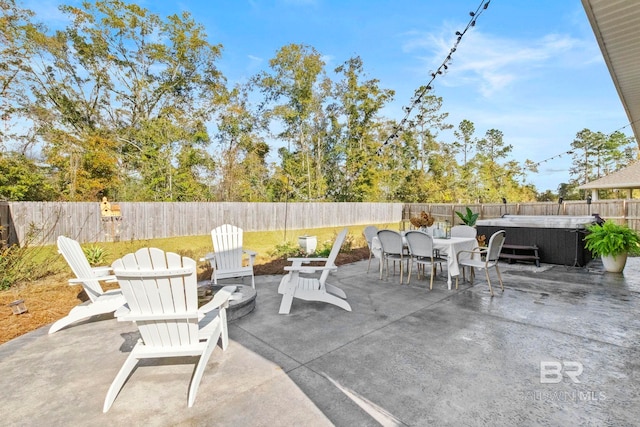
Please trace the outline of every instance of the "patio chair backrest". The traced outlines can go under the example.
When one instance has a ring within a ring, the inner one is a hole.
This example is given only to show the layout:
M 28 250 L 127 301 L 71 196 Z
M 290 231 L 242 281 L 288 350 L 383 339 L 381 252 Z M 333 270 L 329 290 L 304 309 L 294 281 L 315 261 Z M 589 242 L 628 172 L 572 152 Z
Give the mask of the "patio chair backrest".
M 477 229 L 473 227 L 466 225 L 456 225 L 451 228 L 451 234 L 450 232 L 451 237 L 462 237 L 473 238 L 477 237 Z
M 433 238 L 424 232 L 415 230 L 406 232 L 405 236 L 407 243 L 410 255 L 417 257 L 424 257 L 431 258 L 433 255 Z
M 367 242 L 369 248 L 371 248 L 373 238 L 376 236 L 378 232 L 378 228 L 374 226 L 367 226 L 363 231 L 363 235 L 364 235 Z
M 402 236 L 399 232 L 392 230 L 384 229 L 379 231 L 378 232 L 378 237 L 383 253 L 390 254 L 403 254 L 404 250 L 404 246 Z
M 499 230 L 493 234 L 490 238 L 488 245 L 487 254 L 487 261 L 498 261 L 506 236 L 506 230 Z

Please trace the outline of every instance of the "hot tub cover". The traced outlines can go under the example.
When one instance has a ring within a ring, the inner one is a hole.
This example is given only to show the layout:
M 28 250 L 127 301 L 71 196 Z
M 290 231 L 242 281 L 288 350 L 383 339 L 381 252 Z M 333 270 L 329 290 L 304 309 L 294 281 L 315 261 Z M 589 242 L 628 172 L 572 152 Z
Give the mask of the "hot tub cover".
M 588 225 L 602 221 L 599 217 L 593 215 L 587 216 L 568 216 L 564 215 L 558 216 L 549 215 L 545 216 L 529 215 L 510 215 L 506 214 L 499 218 L 480 220 L 476 221 L 477 226 L 517 227 L 536 228 L 552 228 L 575 229 L 584 229 Z

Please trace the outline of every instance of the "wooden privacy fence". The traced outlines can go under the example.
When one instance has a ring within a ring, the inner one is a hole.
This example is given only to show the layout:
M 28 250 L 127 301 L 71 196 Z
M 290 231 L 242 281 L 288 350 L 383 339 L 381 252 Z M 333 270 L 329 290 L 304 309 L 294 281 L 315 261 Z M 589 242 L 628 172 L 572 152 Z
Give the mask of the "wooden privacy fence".
M 238 203 L 224 202 L 220 203 L 204 202 L 118 202 L 118 215 L 103 215 L 100 202 L 0 202 L 0 222 L 8 228 L 6 243 L 54 244 L 58 235 L 65 235 L 81 242 L 91 242 L 141 240 L 180 236 L 206 235 L 215 227 L 224 223 L 230 223 L 249 231 L 264 231 L 306 229 L 366 224 L 390 224 L 397 225 L 402 215 L 403 204 L 399 203 Z
M 595 200 L 590 206 L 583 201 L 567 201 L 560 204 L 554 202 L 491 204 L 412 204 L 390 203 L 292 203 L 130 202 L 119 203 L 118 215 L 102 216 L 101 202 L 0 202 L 0 236 L 3 241 L 10 244 L 54 244 L 58 235 L 65 235 L 83 242 L 98 242 L 118 240 L 141 240 L 194 235 L 207 235 L 214 226 L 230 222 L 248 231 L 294 230 L 369 224 L 388 224 L 407 228 L 409 219 L 424 210 L 429 212 L 439 220 L 446 220 L 453 224 L 461 223 L 454 211 L 464 212 L 467 206 L 482 219 L 499 217 L 505 213 L 520 215 L 589 215 L 595 213 L 606 219 L 612 219 L 640 231 L 640 200 L 616 200 Z

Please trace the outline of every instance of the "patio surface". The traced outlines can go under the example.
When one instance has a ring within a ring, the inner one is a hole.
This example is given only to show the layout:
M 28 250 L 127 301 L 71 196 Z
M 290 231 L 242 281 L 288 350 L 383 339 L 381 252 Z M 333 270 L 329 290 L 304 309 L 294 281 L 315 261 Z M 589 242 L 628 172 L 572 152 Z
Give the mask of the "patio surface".
M 425 279 L 400 286 L 397 275 L 381 282 L 373 268 L 367 275 L 367 260 L 340 267 L 330 282 L 344 289 L 354 311 L 348 312 L 330 305 L 294 300 L 290 315 L 277 315 L 280 299 L 276 290 L 281 276 L 257 276 L 256 310 L 230 324 L 230 345 L 226 352 L 216 348 L 204 373 L 194 407 L 187 408 L 187 391 L 194 364 L 194 359 L 166 360 L 140 366 L 125 384 L 108 414 L 101 413 L 106 391 L 138 337 L 135 325 L 106 316 L 47 335 L 48 328 L 42 328 L 0 346 L 0 386 L 2 390 L 2 425 L 80 426 L 85 425 L 214 426 L 373 426 L 480 425 L 495 426 L 638 425 L 640 409 L 640 258 L 630 258 L 623 275 L 604 273 L 597 260 L 585 268 L 501 264 L 506 291 L 501 293 L 493 271 L 495 298 L 491 298 L 482 273 L 472 287 L 465 283 L 459 290 L 447 290 L 445 276 L 438 277 L 431 292 Z

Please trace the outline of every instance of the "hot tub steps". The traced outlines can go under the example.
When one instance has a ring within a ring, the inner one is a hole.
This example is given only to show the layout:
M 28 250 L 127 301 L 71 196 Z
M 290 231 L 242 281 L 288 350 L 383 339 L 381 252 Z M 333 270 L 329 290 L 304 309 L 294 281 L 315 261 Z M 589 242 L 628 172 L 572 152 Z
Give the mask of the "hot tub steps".
M 533 261 L 538 268 L 540 265 L 540 259 L 538 251 L 538 246 L 534 245 L 531 246 L 523 245 L 503 244 L 502 250 L 500 256 L 501 259 L 507 259 L 509 263 L 514 263 L 517 261 Z

